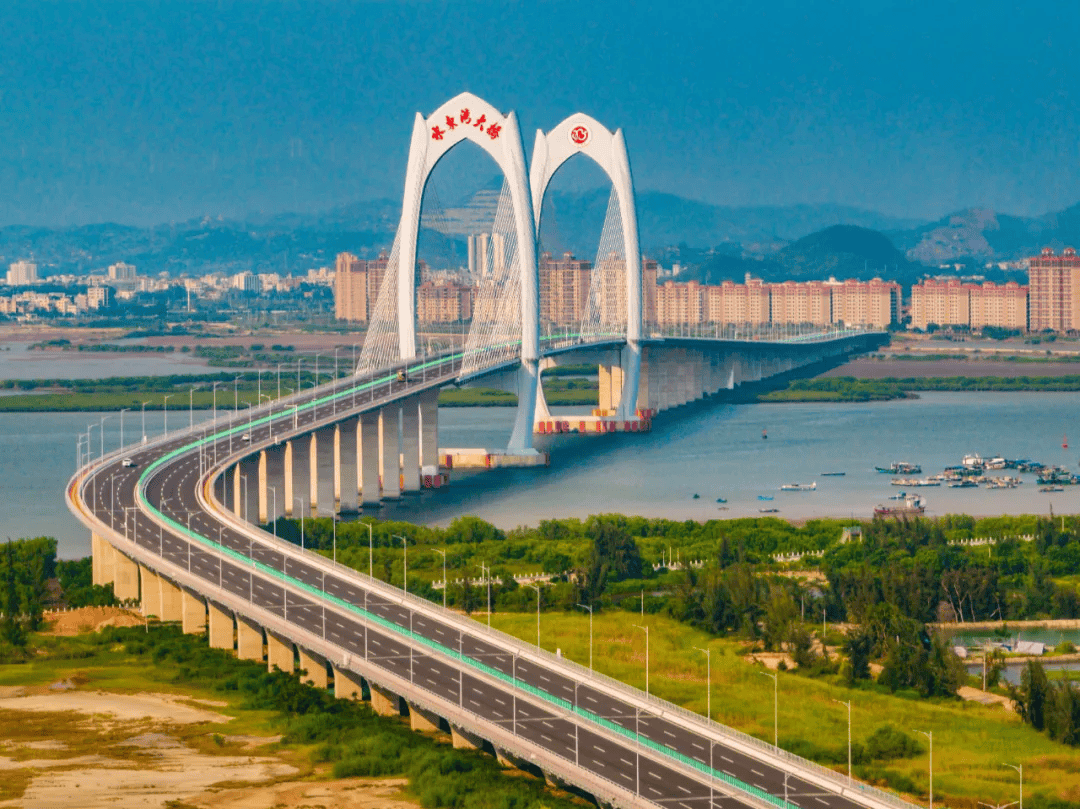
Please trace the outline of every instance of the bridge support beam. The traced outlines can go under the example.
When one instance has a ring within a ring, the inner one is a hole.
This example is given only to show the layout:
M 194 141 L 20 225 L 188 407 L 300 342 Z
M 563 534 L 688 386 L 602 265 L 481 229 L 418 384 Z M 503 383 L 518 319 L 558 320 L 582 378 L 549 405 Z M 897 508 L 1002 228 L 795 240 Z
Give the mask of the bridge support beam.
M 122 601 L 136 601 L 140 599 L 139 568 L 137 563 L 129 558 L 119 550 L 113 549 L 114 578 L 113 583 L 115 597 Z
M 349 670 L 334 665 L 334 694 L 336 699 L 352 699 L 361 700 L 363 697 L 363 691 L 362 678 L 357 674 Z
M 147 617 L 153 616 L 161 620 L 161 598 L 159 578 L 155 572 L 140 564 L 141 592 L 142 590 L 141 601 L 143 615 Z
M 470 732 L 455 725 L 451 724 L 451 736 L 454 749 L 467 749 L 482 750 L 484 746 L 484 740 L 475 734 Z
M 294 444 L 292 440 L 285 441 L 284 456 L 284 462 L 283 481 L 284 495 L 282 509 L 284 515 L 291 518 L 293 516 L 294 502 L 294 489 L 293 485 L 294 477 Z
M 387 690 L 373 684 L 369 682 L 369 689 L 371 696 L 371 702 L 373 710 L 378 714 L 385 716 L 400 716 L 402 701 L 400 697 Z
M 242 660 L 255 660 L 260 662 L 264 660 L 263 635 L 263 630 L 256 622 L 238 614 L 236 618 L 237 640 L 237 657 Z
M 433 468 L 433 472 L 438 472 L 438 443 L 439 439 L 438 418 L 438 400 L 439 392 L 436 388 L 420 394 L 419 408 L 421 425 L 420 452 L 422 468 L 426 467 Z
M 299 668 L 303 672 L 302 681 L 310 684 L 317 688 L 326 689 L 329 684 L 329 678 L 327 672 L 327 660 L 321 656 L 298 646 Z
M 332 426 L 333 436 L 332 468 L 333 500 L 331 506 L 331 511 L 336 514 L 340 511 L 340 507 L 342 492 L 341 437 L 341 423 Z
M 400 476 L 399 409 L 397 405 L 390 405 L 379 410 L 379 464 L 383 499 L 397 499 L 400 495 Z
M 268 506 L 266 523 L 272 522 L 282 515 L 285 503 L 285 497 L 284 484 L 287 477 L 285 473 L 285 460 L 286 448 L 282 445 L 275 445 L 265 449 L 267 482 L 265 494 Z
M 359 419 L 355 417 L 344 420 L 338 426 L 338 451 L 336 459 L 337 472 L 335 476 L 338 484 L 338 510 L 342 513 L 353 513 L 359 511 L 360 478 L 359 474 L 361 462 L 359 440 Z
M 208 639 L 210 647 L 213 648 L 233 650 L 235 645 L 233 615 L 222 607 L 211 601 L 208 602 L 209 624 Z
M 200 596 L 184 588 L 182 592 L 182 631 L 186 634 L 197 634 L 206 631 L 206 600 Z
M 162 621 L 173 621 L 182 622 L 183 616 L 182 589 L 177 585 L 163 576 L 158 576 L 161 596 L 161 610 L 160 617 Z
M 411 396 L 402 401 L 401 431 L 402 439 L 402 487 L 403 493 L 417 493 L 421 490 L 420 459 L 420 401 L 418 396 Z
M 257 488 L 257 500 L 258 520 L 260 525 L 268 524 L 269 520 L 269 516 L 268 509 L 269 505 L 268 478 L 268 463 L 267 452 L 264 448 L 258 455 Z
M 111 545 L 98 535 L 92 532 L 91 538 L 92 560 L 92 584 L 103 586 L 114 583 L 114 571 L 113 556 L 115 552 Z
M 615 416 L 620 404 L 623 387 L 623 370 L 621 366 L 612 364 L 608 365 L 602 364 L 598 367 L 599 385 L 598 407 L 602 416 Z
M 308 469 L 307 506 L 311 515 L 314 516 L 317 512 L 319 501 L 319 464 L 320 448 L 324 451 L 332 448 L 327 442 L 324 436 L 320 436 L 321 431 L 316 431 L 311 434 L 308 449 Z
M 267 630 L 266 634 L 267 648 L 267 661 L 268 671 L 272 672 L 276 668 L 288 674 L 292 674 L 295 669 L 295 660 L 292 641 Z
M 441 730 L 441 718 L 437 715 L 432 713 L 409 702 L 408 705 L 411 731 L 430 732 L 437 732 Z
M 310 493 L 312 474 L 312 459 L 316 457 L 315 451 L 317 446 L 315 434 L 308 436 L 299 436 L 291 441 L 293 449 L 293 474 L 292 478 L 293 514 L 294 518 L 299 518 L 299 512 L 295 509 L 302 508 L 309 512 L 311 508 Z
M 379 505 L 381 499 L 380 472 L 381 467 L 380 458 L 381 449 L 380 432 L 381 417 L 377 412 L 362 413 L 359 419 L 359 437 L 361 460 L 361 480 L 362 502 L 364 507 Z
M 330 515 L 336 511 L 340 485 L 337 470 L 338 466 L 337 457 L 339 453 L 337 425 L 329 425 L 318 430 L 312 435 L 310 488 L 312 500 L 311 516 Z

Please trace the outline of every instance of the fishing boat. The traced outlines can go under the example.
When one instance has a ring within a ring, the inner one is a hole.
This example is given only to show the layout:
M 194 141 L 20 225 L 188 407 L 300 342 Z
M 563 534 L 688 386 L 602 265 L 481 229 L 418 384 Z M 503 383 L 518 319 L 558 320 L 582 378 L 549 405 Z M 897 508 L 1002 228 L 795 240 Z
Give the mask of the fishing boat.
M 917 464 L 913 464 L 905 462 L 894 462 L 888 467 L 875 467 L 877 472 L 885 474 L 922 474 L 921 466 Z
M 839 472 L 822 472 L 820 475 L 830 477 L 836 477 L 845 476 L 846 472 L 841 471 Z
M 769 496 L 765 495 L 758 495 L 757 499 L 760 501 L 771 501 L 775 498 L 774 497 L 770 495 Z
M 759 513 L 766 514 L 779 513 L 779 508 L 763 508 L 759 509 Z
M 880 505 L 874 508 L 874 512 L 875 516 L 889 517 L 894 517 L 920 515 L 925 512 L 926 502 L 923 498 L 916 495 L 910 495 L 904 498 L 903 503 L 894 506 L 890 505 Z
M 716 500 L 717 503 L 727 503 L 727 499 L 720 497 L 719 496 Z
M 816 490 L 816 482 L 810 483 L 812 484 L 794 483 L 784 484 L 780 486 L 780 490 L 789 492 L 796 491 L 812 491 Z
M 904 491 L 900 491 L 895 494 L 887 496 L 889 500 L 903 500 L 907 497 L 907 493 Z
M 1064 492 L 1064 487 L 1060 485 L 1047 485 L 1039 488 L 1040 492 L 1048 493 L 1057 492 Z
M 951 488 L 977 488 L 978 484 L 976 481 L 970 478 L 964 478 L 962 479 L 954 480 L 949 482 L 948 485 Z

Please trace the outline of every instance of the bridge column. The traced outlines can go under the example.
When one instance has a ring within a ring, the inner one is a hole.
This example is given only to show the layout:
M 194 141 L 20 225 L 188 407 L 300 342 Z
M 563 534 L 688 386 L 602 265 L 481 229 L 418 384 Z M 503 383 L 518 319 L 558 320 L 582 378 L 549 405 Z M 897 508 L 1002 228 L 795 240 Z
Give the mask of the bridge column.
M 268 465 L 267 450 L 261 450 L 258 456 L 257 487 L 257 500 L 258 520 L 260 525 L 268 524 L 269 517 Z
M 294 508 L 294 490 L 293 486 L 294 472 L 294 447 L 292 439 L 285 442 L 284 455 L 284 465 L 283 482 L 284 494 L 282 507 L 282 511 L 286 517 L 292 517 Z
M 388 690 L 375 685 L 369 681 L 369 689 L 371 697 L 372 709 L 378 714 L 384 716 L 400 716 L 402 701 L 400 697 Z
M 311 515 L 317 514 L 319 499 L 319 453 L 321 448 L 325 451 L 332 448 L 325 439 L 320 440 L 320 431 L 315 431 L 310 436 L 309 449 L 307 506 Z
M 114 578 L 113 551 L 112 546 L 96 533 L 92 533 L 91 538 L 92 560 L 92 583 L 101 586 L 113 583 Z
M 310 509 L 310 500 L 311 460 L 314 456 L 312 444 L 315 438 L 313 433 L 311 436 L 301 436 L 292 440 L 293 450 L 292 505 L 294 518 L 299 516 L 298 508 Z
M 352 699 L 361 700 L 363 696 L 362 678 L 357 674 L 349 670 L 334 665 L 334 694 L 336 699 Z
M 158 576 L 160 590 L 161 608 L 160 617 L 161 621 L 183 621 L 182 591 L 180 587 L 163 576 Z
M 113 557 L 114 565 L 114 595 L 121 601 L 136 601 L 140 598 L 139 587 L 139 568 L 137 563 L 115 548 Z
M 241 463 L 237 462 L 232 469 L 232 510 L 237 517 L 243 519 L 244 515 L 242 491 L 242 474 Z
M 606 365 L 602 364 L 598 367 L 599 381 L 599 399 L 598 406 L 601 411 L 601 415 L 610 416 L 615 416 L 620 404 L 624 383 L 624 373 L 621 365 L 615 364 Z
M 335 514 L 339 512 L 342 492 L 341 461 L 341 423 L 332 426 L 333 434 L 332 471 L 333 495 L 333 500 L 331 510 Z
M 263 630 L 257 623 L 243 616 L 236 614 L 237 642 L 237 655 L 239 659 L 260 661 L 264 660 L 263 641 Z
M 339 448 L 337 462 L 339 466 L 336 476 L 339 486 L 339 511 L 343 513 L 353 513 L 358 511 L 359 507 L 358 497 L 359 491 L 360 448 L 358 439 L 359 419 L 352 417 L 339 424 Z
M 421 425 L 420 454 L 422 467 L 433 467 L 437 474 L 439 464 L 438 451 L 439 432 L 438 427 L 438 399 L 439 393 L 437 389 L 433 389 L 420 394 L 419 408 Z
M 208 637 L 210 648 L 234 650 L 234 626 L 232 614 L 210 600 L 208 604 L 209 622 Z
M 320 505 L 322 514 L 329 515 L 336 511 L 340 485 L 337 473 L 338 435 L 337 425 L 330 425 L 321 428 L 313 435 L 311 493 L 313 499 L 312 516 L 318 516 Z
M 182 592 L 182 631 L 186 634 L 197 634 L 206 631 L 206 600 L 200 596 L 184 588 Z
M 267 480 L 266 494 L 268 507 L 266 523 L 272 522 L 284 513 L 285 495 L 285 482 L 288 477 L 285 473 L 285 465 L 286 447 L 282 445 L 275 445 L 265 449 Z
M 410 727 L 412 731 L 429 732 L 438 732 L 441 728 L 441 724 L 440 717 L 424 709 L 417 706 L 413 703 L 409 701 L 408 706 L 410 722 Z
M 326 689 L 329 684 L 329 678 L 327 672 L 327 660 L 321 656 L 298 646 L 299 670 L 306 672 L 302 677 L 302 681 L 310 684 L 317 688 Z
M 418 493 L 421 489 L 420 462 L 420 415 L 419 411 L 420 401 L 418 396 L 411 396 L 402 401 L 401 431 L 402 441 L 402 465 L 403 493 Z
M 161 619 L 161 599 L 159 577 L 155 572 L 144 566 L 139 565 L 142 595 L 141 599 L 143 616 L 154 616 Z
M 451 732 L 452 744 L 455 749 L 467 749 L 482 750 L 484 745 L 484 740 L 479 736 L 455 725 L 451 724 Z
M 660 411 L 660 371 L 650 348 L 645 348 L 643 352 L 640 374 L 640 382 L 637 401 L 637 410 L 650 410 L 654 413 Z
M 381 499 L 380 478 L 381 463 L 380 416 L 379 412 L 368 412 L 361 414 L 358 425 L 361 462 L 361 480 L 362 502 L 365 507 L 379 505 Z
M 267 659 L 268 671 L 272 672 L 275 667 L 288 674 L 293 674 L 295 667 L 295 661 L 292 641 L 268 630 L 266 634 L 267 648 Z
M 397 404 L 382 408 L 379 412 L 379 464 L 383 499 L 397 499 L 400 495 L 400 476 L 399 409 Z

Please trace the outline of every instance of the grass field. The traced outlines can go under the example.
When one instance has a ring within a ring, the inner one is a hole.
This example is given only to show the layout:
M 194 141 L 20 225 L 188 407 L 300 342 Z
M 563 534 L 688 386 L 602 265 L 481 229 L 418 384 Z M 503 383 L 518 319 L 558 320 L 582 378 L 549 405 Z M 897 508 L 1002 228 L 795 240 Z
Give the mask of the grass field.
M 924 738 L 913 730 L 932 731 L 934 738 L 934 805 L 975 809 L 978 802 L 1005 803 L 1019 799 L 1017 774 L 1002 763 L 1024 764 L 1025 806 L 1035 807 L 1049 797 L 1080 804 L 1080 757 L 1075 750 L 1053 742 L 999 706 L 992 707 L 956 700 L 923 700 L 914 695 L 892 695 L 871 685 L 848 690 L 838 678 L 812 679 L 780 671 L 778 683 L 778 727 L 781 747 L 813 756 L 840 772 L 846 772 L 847 708 L 834 700 L 852 701 L 852 739 L 858 744 L 885 723 L 919 738 L 925 753 L 912 759 L 856 767 L 856 775 L 884 786 L 911 783 L 924 803 L 927 796 L 929 759 Z M 649 625 L 650 692 L 702 715 L 706 709 L 706 657 L 694 647 L 711 649 L 712 719 L 770 742 L 773 736 L 773 680 L 763 675 L 764 668 L 746 662 L 741 655 L 745 642 L 714 638 L 665 617 L 627 612 L 607 612 L 595 616 L 593 657 L 596 670 L 640 688 L 645 686 L 645 634 L 633 624 Z M 588 666 L 588 614 L 545 613 L 541 615 L 541 647 Z M 495 614 L 492 626 L 530 642 L 536 642 L 536 614 Z

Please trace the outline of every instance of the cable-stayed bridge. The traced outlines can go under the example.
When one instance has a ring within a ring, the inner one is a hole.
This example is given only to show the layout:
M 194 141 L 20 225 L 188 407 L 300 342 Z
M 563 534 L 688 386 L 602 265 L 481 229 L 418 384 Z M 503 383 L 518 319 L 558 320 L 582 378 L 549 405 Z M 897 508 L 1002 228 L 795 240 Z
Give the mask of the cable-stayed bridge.
M 279 515 L 352 511 L 419 490 L 439 462 L 437 394 L 442 386 L 480 382 L 516 391 L 520 407 L 507 450 L 528 457 L 536 428 L 551 420 L 539 388 L 541 369 L 565 362 L 596 362 L 601 369 L 601 420 L 632 425 L 712 393 L 874 345 L 881 336 L 866 331 L 750 330 L 662 334 L 642 328 L 640 273 L 632 189 L 622 138 L 577 115 L 546 135 L 539 132 L 528 186 L 516 120 L 466 94 L 414 125 L 401 226 L 360 360 L 350 375 L 226 416 L 111 451 L 90 429 L 77 443 L 78 468 L 65 494 L 69 507 L 92 532 L 94 583 L 112 583 L 119 598 L 139 601 L 145 614 L 182 623 L 185 632 L 207 632 L 209 644 L 302 676 L 344 698 L 366 698 L 380 712 L 407 715 L 415 728 L 450 732 L 456 745 L 488 749 L 506 762 L 592 796 L 601 804 L 705 809 L 715 807 L 910 807 L 900 800 L 474 622 L 389 585 L 280 540 L 262 528 Z M 493 155 L 508 178 L 496 218 L 501 255 L 492 256 L 488 286 L 463 346 L 425 355 L 416 350 L 415 274 L 397 268 L 413 267 L 425 179 L 448 148 L 469 138 Z M 558 330 L 540 324 L 535 244 L 544 187 L 562 162 L 591 145 L 607 163 L 614 189 L 596 272 L 581 322 Z

